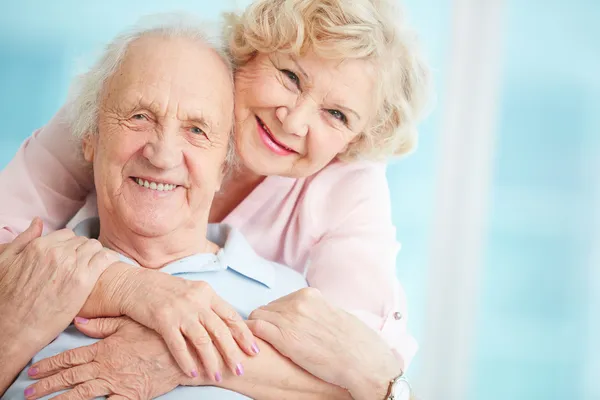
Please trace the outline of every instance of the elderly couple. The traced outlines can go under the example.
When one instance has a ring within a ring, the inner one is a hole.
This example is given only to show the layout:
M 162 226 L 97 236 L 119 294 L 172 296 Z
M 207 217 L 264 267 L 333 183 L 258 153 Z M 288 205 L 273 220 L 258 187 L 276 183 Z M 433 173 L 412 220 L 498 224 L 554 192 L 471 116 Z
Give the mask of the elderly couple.
M 28 398 L 88 399 L 105 396 L 111 399 L 187 398 L 336 399 L 408 399 L 407 383 L 401 377 L 417 347 L 407 330 L 405 298 L 395 278 L 396 243 L 385 173 L 384 158 L 408 152 L 415 144 L 415 126 L 427 93 L 427 74 L 408 31 L 391 5 L 383 1 L 257 0 L 240 15 L 227 15 L 223 34 L 214 37 L 183 18 L 172 18 L 119 35 L 106 49 L 99 61 L 75 83 L 70 101 L 49 124 L 32 135 L 0 176 L 3 193 L 0 203 L 0 349 L 0 391 L 6 399 Z M 70 219 L 74 230 L 62 229 Z

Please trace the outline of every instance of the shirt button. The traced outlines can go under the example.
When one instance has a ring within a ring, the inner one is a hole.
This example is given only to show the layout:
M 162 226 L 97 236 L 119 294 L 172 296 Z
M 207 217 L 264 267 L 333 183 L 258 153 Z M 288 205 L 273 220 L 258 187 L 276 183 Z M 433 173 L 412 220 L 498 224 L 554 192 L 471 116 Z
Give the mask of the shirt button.
M 402 319 L 403 316 L 402 315 L 400 312 L 396 312 L 393 314 L 393 318 L 396 320 L 398 320 Z

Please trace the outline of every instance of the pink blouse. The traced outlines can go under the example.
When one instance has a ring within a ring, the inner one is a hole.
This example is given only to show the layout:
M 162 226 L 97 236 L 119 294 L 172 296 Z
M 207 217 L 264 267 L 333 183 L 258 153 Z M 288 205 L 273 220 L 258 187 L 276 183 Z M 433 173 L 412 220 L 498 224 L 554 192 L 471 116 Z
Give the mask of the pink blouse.
M 344 163 L 334 162 L 310 178 L 294 179 L 275 176 L 267 177 L 223 222 L 239 228 L 260 256 L 287 265 L 304 274 L 309 285 L 320 290 L 329 301 L 351 312 L 381 334 L 403 360 L 406 369 L 417 349 L 416 341 L 407 331 L 407 312 L 405 295 L 397 280 L 395 272 L 396 256 L 399 246 L 391 219 L 391 205 L 384 164 L 362 162 Z M 69 128 L 64 118 L 65 112 L 61 109 L 46 126 L 38 130 L 23 143 L 16 156 L 0 174 L 0 187 L 4 188 L 0 197 L 0 243 L 8 242 L 25 229 L 36 215 L 43 219 L 46 232 L 64 227 L 83 206 L 76 219 L 87 217 L 96 212 L 93 200 L 85 202 L 94 190 L 92 175 L 80 157 L 79 144 L 71 137 Z

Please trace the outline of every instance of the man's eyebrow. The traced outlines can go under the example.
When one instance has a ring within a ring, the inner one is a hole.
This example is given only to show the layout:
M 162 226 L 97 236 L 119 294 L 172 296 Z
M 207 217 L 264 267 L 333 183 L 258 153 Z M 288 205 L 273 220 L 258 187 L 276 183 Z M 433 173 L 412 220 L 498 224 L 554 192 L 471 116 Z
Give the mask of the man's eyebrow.
M 202 112 L 198 111 L 192 111 L 187 114 L 185 120 L 197 124 L 201 128 L 207 132 L 205 133 L 211 133 L 213 125 L 211 120 L 205 117 Z M 138 99 L 137 101 L 127 102 L 126 108 L 128 113 L 133 111 L 138 107 L 146 109 L 155 115 L 160 115 L 162 112 L 161 107 L 157 103 L 144 101 L 143 99 Z
M 201 128 L 207 132 L 205 133 L 211 133 L 212 131 L 212 125 L 210 120 L 201 115 L 192 115 L 188 116 L 187 120 L 196 124 Z

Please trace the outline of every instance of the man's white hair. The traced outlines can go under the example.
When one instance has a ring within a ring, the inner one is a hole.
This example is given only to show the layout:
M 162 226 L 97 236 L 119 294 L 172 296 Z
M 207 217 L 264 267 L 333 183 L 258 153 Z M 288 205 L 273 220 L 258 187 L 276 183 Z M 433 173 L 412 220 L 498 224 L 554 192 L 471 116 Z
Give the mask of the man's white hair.
M 157 14 L 144 17 L 132 28 L 119 35 L 109 43 L 96 63 L 86 72 L 75 78 L 70 90 L 67 109 L 67 117 L 74 137 L 81 140 L 90 135 L 98 134 L 98 118 L 103 89 L 110 77 L 118 70 L 124 59 L 130 44 L 143 37 L 150 36 L 157 36 L 167 38 L 185 38 L 198 41 L 206 44 L 215 50 L 230 71 L 230 78 L 233 83 L 232 64 L 219 26 L 214 21 L 207 21 L 191 17 L 187 14 L 174 13 L 176 14 Z M 227 158 L 229 162 L 233 161 L 232 135 L 230 133 L 230 144 Z

